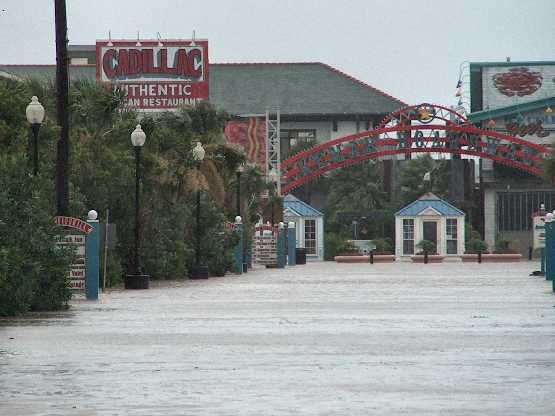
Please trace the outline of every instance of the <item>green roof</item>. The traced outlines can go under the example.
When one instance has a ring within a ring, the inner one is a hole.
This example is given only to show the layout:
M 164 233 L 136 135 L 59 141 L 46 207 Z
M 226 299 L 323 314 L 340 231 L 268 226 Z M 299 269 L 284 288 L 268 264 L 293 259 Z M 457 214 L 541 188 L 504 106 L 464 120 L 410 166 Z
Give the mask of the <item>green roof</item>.
M 548 106 L 555 106 L 555 96 L 534 101 L 493 109 L 495 110 L 486 110 L 473 112 L 468 116 L 469 122 L 476 123 L 486 120 L 495 119 L 506 116 L 517 115 L 523 112 L 532 111 L 538 109 L 545 108 Z
M 476 111 L 468 115 L 468 120 L 472 123 L 478 123 L 485 120 L 495 119 L 500 117 L 513 116 L 526 112 L 548 107 L 555 106 L 555 97 L 551 97 L 549 98 L 542 98 L 541 100 L 531 101 L 522 104 L 512 105 L 505 107 L 497 108 L 494 110 L 488 110 Z
M 469 65 L 471 71 L 476 71 L 483 67 L 516 67 L 520 66 L 543 65 L 555 65 L 555 61 L 508 61 L 510 62 L 504 61 L 497 62 L 470 62 Z
M 282 115 L 302 114 L 325 115 L 352 114 L 386 114 L 405 106 L 405 103 L 345 74 L 334 68 L 322 63 L 280 63 L 262 64 L 255 63 L 251 64 L 210 64 L 210 100 L 233 114 L 248 114 L 259 113 L 270 106 L 279 108 Z
M 33 78 L 41 80 L 54 80 L 56 76 L 56 65 L 0 65 L 0 77 L 3 72 L 22 78 Z M 71 79 L 79 79 L 86 78 L 96 80 L 96 69 L 95 65 L 69 65 L 69 72 Z
M 211 64 L 209 69 L 210 87 L 210 102 L 234 115 L 263 113 L 266 109 L 278 107 L 282 115 L 354 115 L 387 114 L 407 105 L 401 101 L 328 65 L 317 63 L 269 63 Z M 55 65 L 0 65 L 0 75 L 4 72 L 20 77 L 55 79 Z M 70 65 L 69 71 L 71 79 L 82 78 L 96 79 L 96 65 Z

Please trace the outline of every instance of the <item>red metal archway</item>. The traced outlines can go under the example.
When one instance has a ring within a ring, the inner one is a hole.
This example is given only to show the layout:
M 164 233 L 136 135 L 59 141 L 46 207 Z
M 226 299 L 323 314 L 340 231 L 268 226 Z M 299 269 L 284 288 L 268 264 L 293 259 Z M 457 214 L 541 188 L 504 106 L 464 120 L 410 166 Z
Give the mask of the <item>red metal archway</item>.
M 281 190 L 283 194 L 329 171 L 366 160 L 402 154 L 423 153 L 448 153 L 458 155 L 467 155 L 490 159 L 505 165 L 519 169 L 538 176 L 543 176 L 541 163 L 548 152 L 548 147 L 516 137 L 490 130 L 481 129 L 471 124 L 465 117 L 446 107 L 428 104 L 406 107 L 391 114 L 375 129 L 354 134 L 332 140 L 301 152 L 281 163 Z

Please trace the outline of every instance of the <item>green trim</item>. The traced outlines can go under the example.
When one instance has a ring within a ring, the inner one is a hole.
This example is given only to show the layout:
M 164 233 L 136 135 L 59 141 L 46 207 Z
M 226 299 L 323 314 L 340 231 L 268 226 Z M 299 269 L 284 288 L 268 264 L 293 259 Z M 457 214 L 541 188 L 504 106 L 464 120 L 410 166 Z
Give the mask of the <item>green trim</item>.
M 469 121 L 473 123 L 477 123 L 485 120 L 494 119 L 509 115 L 517 114 L 523 112 L 533 111 L 542 107 L 551 106 L 555 106 L 555 97 L 547 98 L 510 106 L 498 108 L 493 110 L 485 110 L 472 113 L 468 116 Z
M 482 80 L 482 71 L 472 71 L 471 69 L 470 74 L 470 111 L 473 112 L 482 110 L 483 101 Z
M 555 61 L 526 61 L 504 62 L 470 62 L 469 66 L 470 66 L 471 72 L 474 66 L 476 72 L 481 67 L 502 67 L 525 66 L 555 65 Z

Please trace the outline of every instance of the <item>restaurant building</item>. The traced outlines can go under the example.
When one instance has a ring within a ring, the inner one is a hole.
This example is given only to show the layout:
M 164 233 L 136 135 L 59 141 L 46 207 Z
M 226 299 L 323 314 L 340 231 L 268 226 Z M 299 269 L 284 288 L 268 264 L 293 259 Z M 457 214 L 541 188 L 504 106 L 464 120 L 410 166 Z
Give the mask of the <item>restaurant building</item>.
M 468 120 L 482 127 L 521 138 L 534 143 L 551 146 L 555 136 L 555 116 L 553 112 L 555 105 L 555 62 L 514 62 L 486 62 L 470 63 L 470 83 L 471 113 Z M 555 187 L 542 179 L 511 168 L 505 167 L 490 160 L 482 159 L 480 163 L 480 182 L 483 198 L 483 232 L 485 240 L 492 249 L 499 240 L 508 240 L 513 248 L 525 256 L 532 245 L 532 217 L 543 203 L 548 211 L 555 209 Z
M 120 41 L 102 40 L 93 45 L 69 45 L 68 54 L 70 61 L 69 73 L 72 80 L 86 79 L 119 84 L 127 94 L 127 104 L 143 111 L 161 111 L 174 109 L 184 104 L 192 104 L 199 100 L 206 100 L 236 117 L 237 123 L 225 130 L 228 139 L 257 149 L 248 149 L 252 158 L 259 162 L 266 157 L 265 140 L 268 133 L 268 116 L 279 132 L 279 156 L 284 157 L 292 147 L 304 141 L 326 141 L 349 134 L 374 128 L 387 114 L 407 105 L 400 100 L 325 63 L 317 62 L 273 63 L 208 63 L 208 40 L 126 40 Z M 0 76 L 28 77 L 51 80 L 55 78 L 55 65 L 0 65 Z

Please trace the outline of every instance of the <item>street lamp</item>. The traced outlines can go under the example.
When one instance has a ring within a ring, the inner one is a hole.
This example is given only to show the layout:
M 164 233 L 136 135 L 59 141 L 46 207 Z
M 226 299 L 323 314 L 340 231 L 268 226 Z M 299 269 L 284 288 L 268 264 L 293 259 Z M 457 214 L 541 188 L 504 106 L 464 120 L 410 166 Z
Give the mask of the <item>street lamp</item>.
M 38 100 L 37 96 L 32 96 L 31 101 L 26 108 L 26 117 L 28 121 L 31 125 L 32 130 L 34 139 L 33 154 L 33 175 L 37 176 L 39 169 L 38 136 L 40 128 L 44 118 L 45 112 L 44 108 Z
M 244 165 L 242 162 L 236 169 L 236 179 L 237 185 L 236 190 L 237 204 L 236 215 L 241 217 L 240 198 L 241 175 L 244 171 Z
M 271 168 L 268 174 L 268 178 L 270 182 L 272 182 L 275 186 L 275 194 L 270 197 L 272 197 L 271 202 L 271 221 L 273 227 L 275 224 L 275 205 L 274 207 L 275 201 L 274 202 L 275 196 L 279 196 L 280 192 L 280 177 L 279 173 L 276 168 Z
M 192 268 L 190 276 L 191 279 L 208 279 L 208 266 L 200 264 L 200 243 L 201 239 L 200 208 L 200 183 L 197 188 L 196 203 L 196 232 L 195 263 Z M 192 151 L 193 159 L 195 160 L 197 171 L 198 171 L 205 155 L 205 151 L 200 142 L 196 142 L 196 144 Z
M 149 285 L 149 275 L 143 274 L 140 262 L 140 224 L 139 220 L 140 204 L 140 175 L 141 177 L 140 167 L 141 151 L 146 139 L 146 135 L 142 129 L 139 123 L 131 134 L 131 141 L 134 148 L 135 156 L 135 231 L 134 256 L 131 273 L 127 274 L 125 280 L 125 289 L 148 289 Z

